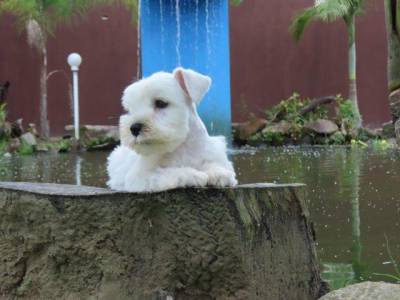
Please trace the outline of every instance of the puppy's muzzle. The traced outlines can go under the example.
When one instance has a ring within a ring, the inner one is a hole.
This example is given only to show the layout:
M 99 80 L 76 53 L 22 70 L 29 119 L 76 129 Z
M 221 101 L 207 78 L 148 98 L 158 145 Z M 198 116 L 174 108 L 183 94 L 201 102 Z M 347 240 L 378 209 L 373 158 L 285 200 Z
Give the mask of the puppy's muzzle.
M 135 124 L 131 125 L 130 130 L 133 136 L 137 137 L 140 133 L 142 130 L 144 125 L 141 123 L 133 123 Z

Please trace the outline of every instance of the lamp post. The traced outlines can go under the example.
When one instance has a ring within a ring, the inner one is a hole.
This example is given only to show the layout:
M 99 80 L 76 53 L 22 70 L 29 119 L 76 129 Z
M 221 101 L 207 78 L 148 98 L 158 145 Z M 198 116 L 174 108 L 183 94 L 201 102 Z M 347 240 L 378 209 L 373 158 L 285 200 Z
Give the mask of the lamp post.
M 78 75 L 79 67 L 82 62 L 82 60 L 81 56 L 77 53 L 71 53 L 68 57 L 68 64 L 70 65 L 72 73 L 73 73 L 73 92 L 74 114 L 74 122 L 75 136 L 75 140 L 78 142 L 80 138 L 79 129 L 79 98 L 78 79 Z

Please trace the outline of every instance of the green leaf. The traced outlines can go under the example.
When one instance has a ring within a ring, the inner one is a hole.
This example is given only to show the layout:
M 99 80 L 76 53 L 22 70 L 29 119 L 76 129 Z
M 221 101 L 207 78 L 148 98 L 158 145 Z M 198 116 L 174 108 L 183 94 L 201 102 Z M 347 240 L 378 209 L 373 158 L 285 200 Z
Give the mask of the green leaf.
M 347 19 L 361 12 L 364 6 L 365 0 L 324 0 L 313 6 L 305 9 L 299 13 L 295 15 L 291 24 L 290 29 L 293 36 L 296 41 L 300 40 L 305 30 L 310 23 L 314 21 L 319 20 L 326 22 L 332 22 L 342 18 Z
M 235 6 L 237 6 L 241 4 L 244 0 L 230 0 L 230 3 Z

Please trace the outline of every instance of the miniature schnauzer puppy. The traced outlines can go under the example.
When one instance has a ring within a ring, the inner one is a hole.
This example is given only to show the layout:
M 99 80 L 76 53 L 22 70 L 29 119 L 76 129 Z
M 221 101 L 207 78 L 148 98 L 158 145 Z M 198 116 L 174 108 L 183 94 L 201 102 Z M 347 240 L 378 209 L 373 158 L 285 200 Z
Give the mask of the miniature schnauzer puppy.
M 237 182 L 233 167 L 226 154 L 226 143 L 225 138 L 221 136 L 213 137 L 209 136 L 205 126 L 199 117 L 196 107 L 210 88 L 211 78 L 189 69 L 177 68 L 172 73 L 158 72 L 132 84 L 125 89 L 122 99 L 122 103 L 127 113 L 120 117 L 120 131 L 121 145 L 114 150 L 108 158 L 108 173 L 109 177 L 108 186 L 116 190 L 136 192 L 151 192 L 167 190 L 181 187 L 226 186 L 235 186 Z

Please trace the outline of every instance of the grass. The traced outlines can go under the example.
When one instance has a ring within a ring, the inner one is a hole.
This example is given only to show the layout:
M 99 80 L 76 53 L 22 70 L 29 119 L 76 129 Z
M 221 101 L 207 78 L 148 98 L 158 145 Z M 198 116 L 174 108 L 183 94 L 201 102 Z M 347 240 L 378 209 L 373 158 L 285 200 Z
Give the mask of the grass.
M 379 273 L 373 273 L 373 275 L 375 275 L 385 277 L 389 279 L 395 280 L 396 282 L 400 284 L 400 270 L 399 265 L 394 258 L 390 248 L 389 241 L 386 234 L 384 235 L 386 243 L 386 248 L 389 258 L 390 261 L 394 268 L 395 274 L 396 275 L 391 274 Z

